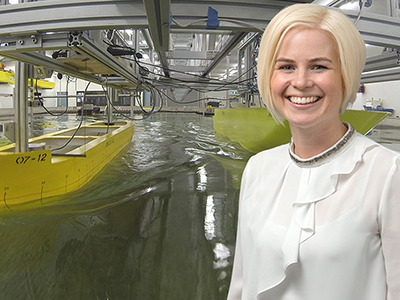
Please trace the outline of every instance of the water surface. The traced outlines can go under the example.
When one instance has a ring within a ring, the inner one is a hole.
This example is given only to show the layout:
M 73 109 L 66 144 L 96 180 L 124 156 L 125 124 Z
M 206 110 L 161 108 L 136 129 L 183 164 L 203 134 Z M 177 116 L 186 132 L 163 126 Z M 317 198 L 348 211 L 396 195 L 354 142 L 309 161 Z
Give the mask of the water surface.
M 144 120 L 135 120 L 135 132 L 131 143 L 93 180 L 82 189 L 64 196 L 47 199 L 36 209 L 8 212 L 0 217 L 0 299 L 75 299 L 90 299 L 191 300 L 201 299 L 209 300 L 226 298 L 232 266 L 237 216 L 238 190 L 241 172 L 251 154 L 237 144 L 215 136 L 211 118 L 193 114 L 158 113 Z M 33 135 L 42 134 L 76 125 L 79 121 L 75 115 L 56 117 L 39 115 L 34 117 Z

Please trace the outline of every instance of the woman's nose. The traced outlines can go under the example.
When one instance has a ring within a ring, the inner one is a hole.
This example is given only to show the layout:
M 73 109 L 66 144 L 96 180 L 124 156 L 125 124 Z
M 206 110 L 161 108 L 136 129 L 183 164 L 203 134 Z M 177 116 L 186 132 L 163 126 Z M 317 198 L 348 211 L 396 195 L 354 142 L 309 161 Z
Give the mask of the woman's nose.
M 297 88 L 301 90 L 312 86 L 312 81 L 310 75 L 307 71 L 308 70 L 303 70 L 299 69 L 295 74 L 295 75 L 293 79 L 292 85 Z

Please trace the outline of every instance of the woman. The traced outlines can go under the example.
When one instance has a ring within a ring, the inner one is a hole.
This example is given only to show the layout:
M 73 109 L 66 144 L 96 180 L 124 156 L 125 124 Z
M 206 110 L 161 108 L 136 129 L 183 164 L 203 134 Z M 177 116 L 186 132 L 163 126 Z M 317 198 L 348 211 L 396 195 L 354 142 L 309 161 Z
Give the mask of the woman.
M 400 155 L 385 148 L 354 131 L 351 125 L 342 123 L 339 116 L 355 98 L 365 60 L 365 45 L 358 31 L 345 15 L 338 11 L 311 4 L 297 4 L 282 10 L 268 25 L 261 42 L 258 65 L 258 83 L 261 94 L 269 110 L 278 121 L 288 120 L 292 134 L 291 143 L 259 153 L 250 159 L 243 174 L 240 198 L 238 232 L 234 266 L 228 299 L 259 300 L 400 300 Z

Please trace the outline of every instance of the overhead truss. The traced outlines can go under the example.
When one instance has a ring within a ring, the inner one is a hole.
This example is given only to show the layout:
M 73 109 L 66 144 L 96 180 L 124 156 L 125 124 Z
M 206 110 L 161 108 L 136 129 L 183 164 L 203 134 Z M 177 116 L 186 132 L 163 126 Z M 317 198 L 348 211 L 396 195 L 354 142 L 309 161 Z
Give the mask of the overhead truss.
M 165 76 L 169 76 L 168 54 L 170 56 L 170 31 L 179 29 L 188 31 L 207 30 L 208 12 L 209 5 L 218 12 L 219 30 L 233 32 L 231 41 L 216 55 L 212 58 L 208 67 L 202 73 L 206 77 L 220 61 L 250 32 L 261 33 L 274 15 L 284 7 L 299 2 L 309 3 L 311 0 L 296 1 L 232 0 L 207 1 L 203 0 L 90 0 L 48 0 L 9 5 L 0 5 L 0 55 L 37 65 L 44 65 L 55 70 L 61 70 L 76 76 L 101 83 L 105 80 L 94 72 L 83 71 L 78 68 L 44 56 L 43 52 L 50 49 L 65 48 L 80 52 L 88 58 L 103 64 L 114 77 L 121 77 L 125 83 L 137 84 L 139 77 L 134 71 L 122 63 L 84 35 L 81 36 L 82 45 L 68 45 L 69 35 L 75 32 L 85 32 L 91 30 L 120 29 L 135 28 L 150 33 L 151 45 L 156 52 Z M 379 14 L 363 13 L 357 27 L 367 43 L 387 48 L 400 49 L 400 19 Z M 357 18 L 358 12 L 346 12 L 353 21 Z M 49 32 L 55 33 L 56 38 L 51 38 Z M 176 51 L 175 55 L 185 55 Z M 386 62 L 390 68 L 391 62 Z M 25 42 L 19 44 L 20 39 Z M 192 53 L 198 56 L 202 54 Z

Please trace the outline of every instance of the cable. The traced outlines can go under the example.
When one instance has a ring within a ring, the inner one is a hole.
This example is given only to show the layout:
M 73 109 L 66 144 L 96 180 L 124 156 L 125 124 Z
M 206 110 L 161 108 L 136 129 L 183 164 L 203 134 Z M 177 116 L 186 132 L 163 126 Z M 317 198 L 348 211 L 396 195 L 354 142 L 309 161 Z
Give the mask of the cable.
M 354 21 L 354 25 L 358 25 L 357 24 L 359 21 L 361 17 L 363 9 L 364 9 L 366 0 L 361 0 L 361 4 L 359 13 L 355 22 Z
M 144 114 L 148 114 L 149 112 L 145 110 L 143 106 L 142 105 L 139 100 L 137 102 L 140 108 Z M 139 85 L 136 89 L 136 91 L 135 95 L 138 95 L 139 87 Z M 155 102 L 153 102 L 153 104 L 152 109 L 150 113 L 154 110 L 155 104 Z
M 251 83 L 257 77 L 253 77 L 240 81 L 236 81 L 256 68 L 256 65 L 254 65 L 245 72 L 238 77 L 233 80 L 221 84 L 219 80 L 207 78 L 203 76 L 189 73 L 167 68 L 152 64 L 143 62 L 139 62 L 136 55 L 133 55 L 133 58 L 123 57 L 121 58 L 132 61 L 141 69 L 156 76 L 167 78 L 173 82 L 163 82 L 163 84 L 173 87 L 178 87 L 182 88 L 182 86 L 191 90 L 202 92 L 220 91 L 224 91 L 224 87 L 231 84 L 238 84 Z M 220 87 L 213 89 L 205 89 L 195 88 L 186 84 L 193 83 L 197 83 L 200 81 L 191 81 L 180 79 L 168 77 L 164 75 L 155 73 L 144 67 L 141 65 L 147 65 L 166 70 L 173 72 L 180 73 L 202 79 L 208 79 L 207 84 L 215 84 Z M 151 87 L 152 96 L 154 96 L 153 89 L 156 89 L 162 100 L 162 94 L 171 101 L 175 103 L 182 104 L 188 104 L 208 99 L 209 98 L 205 98 L 188 101 L 179 101 L 169 96 L 162 91 L 158 89 L 147 81 L 156 81 L 156 79 L 151 79 L 144 75 L 141 77 L 147 79 L 146 83 Z M 134 49 L 129 47 L 114 45 L 110 43 L 106 43 L 112 46 L 117 46 L 121 48 L 129 50 L 134 51 Z M 141 105 L 138 100 L 138 103 L 144 113 L 148 113 Z M 251 86 L 247 88 L 253 92 L 253 87 Z M 125 116 L 121 113 L 114 107 L 117 112 L 123 116 Z M 153 105 L 151 112 L 153 112 L 154 108 L 154 102 Z M 186 85 L 182 85 L 183 82 Z
M 167 86 L 179 88 L 185 87 L 194 91 L 203 92 L 224 91 L 232 89 L 227 87 L 227 86 L 231 84 L 243 85 L 247 83 L 248 86 L 256 77 L 252 77 L 241 81 L 236 81 L 221 83 L 220 82 L 219 87 L 215 88 L 200 88 L 193 87 L 189 85 L 185 85 L 181 83 L 182 81 L 178 79 L 173 79 L 171 82 L 163 81 L 163 84 Z M 147 80 L 155 82 L 159 82 L 158 81 L 157 79 L 146 78 Z M 205 83 L 211 85 L 214 83 Z M 188 83 L 190 83 L 187 81 L 183 81 L 183 82 Z M 192 83 L 199 83 L 197 82 L 190 82 Z
M 155 75 L 170 79 L 171 78 L 161 74 L 157 74 L 153 72 L 152 72 L 141 65 L 146 65 L 172 72 L 188 75 L 198 78 L 202 79 L 206 79 L 210 82 L 211 81 L 216 81 L 215 85 L 216 84 L 220 84 L 220 81 L 216 79 L 208 78 L 204 76 L 181 71 L 169 68 L 167 68 L 153 64 L 143 62 L 139 62 L 136 55 L 133 55 L 134 58 L 122 57 L 123 59 L 135 62 L 141 69 L 154 75 Z M 106 42 L 109 45 L 115 47 L 120 47 L 118 48 L 129 50 L 134 52 L 135 51 L 132 47 L 114 45 L 110 43 Z M 177 80 L 181 82 L 192 83 L 194 83 L 191 81 L 187 81 L 180 79 L 176 79 L 176 78 L 173 80 Z M 240 76 L 242 76 L 254 68 L 256 66 L 253 66 L 253 67 L 243 74 Z M 236 83 L 232 81 L 227 84 L 234 84 Z
M 252 77 L 241 81 L 235 81 L 237 80 L 253 70 L 257 66 L 252 66 L 251 68 L 234 79 L 233 80 L 221 83 L 220 81 L 215 79 L 211 79 L 206 83 L 210 85 L 218 85 L 219 87 L 215 89 L 197 89 L 186 85 L 185 87 L 201 92 L 222 91 L 225 86 L 232 84 L 243 84 L 256 78 Z M 149 70 L 149 73 L 158 76 L 165 78 L 182 83 L 200 83 L 197 81 L 191 81 L 163 76 L 165 75 L 155 73 Z M 124 58 L 126 59 L 134 61 L 138 64 L 139 67 L 142 67 L 141 64 L 146 64 L 158 68 L 162 68 L 162 67 L 155 65 L 147 63 L 139 62 L 135 59 Z M 205 79 L 205 77 L 200 76 L 193 74 L 185 72 L 178 71 L 171 69 L 167 69 L 170 71 L 181 73 L 192 76 L 196 77 L 200 77 L 201 79 Z M 174 85 L 174 82 L 163 82 L 164 84 L 169 85 Z M 155 81 L 157 79 L 151 79 L 146 76 L 142 76 L 148 80 Z M 183 87 L 180 83 L 178 87 Z
M 51 151 L 56 151 L 60 150 L 64 148 L 71 142 L 78 132 L 81 127 L 83 123 L 83 114 L 87 91 L 91 83 L 92 82 L 89 82 L 86 87 L 84 91 L 84 98 L 82 104 L 81 114 L 81 118 L 80 122 L 75 131 L 64 145 L 60 147 L 51 149 Z M 153 106 L 151 112 L 147 112 L 147 116 L 140 119 L 136 119 L 130 118 L 124 114 L 118 111 L 118 109 L 113 105 L 111 100 L 110 99 L 107 91 L 105 87 L 103 85 L 102 87 L 104 92 L 105 92 L 108 103 L 112 106 L 117 113 L 126 118 L 134 121 L 143 120 L 147 118 L 153 113 L 154 113 L 155 104 L 153 102 Z M 109 123 L 107 126 L 107 133 L 109 129 Z
M 208 78 L 203 76 L 190 73 L 177 70 L 169 68 L 165 68 L 160 66 L 148 63 L 142 62 L 140 62 L 135 59 L 126 58 L 124 57 L 123 59 L 134 61 L 138 64 L 138 66 L 143 68 L 142 64 L 169 71 L 191 76 L 201 79 L 208 79 L 208 83 L 211 84 L 221 84 L 221 82 L 217 79 Z M 171 79 L 171 78 L 161 74 L 157 74 L 148 70 L 148 71 L 154 75 L 160 76 L 169 79 Z M 193 81 L 187 81 L 180 79 L 172 78 L 172 79 L 179 81 L 189 83 L 193 83 L 195 82 Z M 257 66 L 252 66 L 249 70 L 242 74 L 239 78 L 246 74 L 248 72 L 255 68 Z M 227 84 L 233 84 L 236 82 L 232 81 L 231 81 Z
M 122 112 L 117 108 L 113 105 L 106 90 L 107 87 L 102 86 L 103 90 L 106 94 L 107 101 L 109 105 L 113 108 L 116 113 L 125 118 L 130 120 L 135 121 L 143 120 L 147 118 L 154 113 L 158 111 L 155 111 L 155 102 L 153 102 L 153 105 L 151 111 L 146 111 L 140 103 L 140 101 L 138 101 L 138 103 L 142 111 L 146 116 L 141 118 L 142 119 L 135 119 L 128 116 Z M 139 89 L 139 85 L 136 89 L 137 92 Z M 162 103 L 162 97 L 161 99 L 161 105 Z M 150 85 L 153 87 L 155 86 Z
M 207 98 L 201 98 L 193 100 L 182 102 L 184 101 L 178 101 L 175 99 L 169 96 L 165 93 L 159 89 L 155 87 L 156 91 L 157 90 L 172 102 L 179 104 L 187 104 L 194 103 L 202 101 L 209 99 Z
M 69 106 L 69 98 L 68 94 L 69 88 L 69 84 L 75 80 L 71 77 L 69 76 L 67 77 L 66 86 L 66 106 L 65 111 L 59 114 L 56 114 L 48 110 L 45 105 L 43 101 L 44 100 L 39 94 L 37 82 L 38 81 L 37 77 L 35 80 L 36 80 L 35 88 L 37 99 L 40 103 L 41 105 L 47 113 L 53 116 L 61 116 L 67 113 Z
M 139 69 L 146 70 L 146 72 L 158 76 L 182 83 L 187 83 L 185 84 L 192 83 L 198 83 L 198 81 L 189 81 L 181 79 L 174 78 L 168 77 L 164 75 L 155 73 L 144 67 L 141 65 L 147 65 L 165 70 L 173 72 L 180 73 L 202 79 L 208 79 L 207 84 L 215 84 L 220 86 L 215 89 L 199 89 L 195 88 L 185 85 L 186 88 L 200 92 L 223 91 L 225 86 L 232 84 L 242 84 L 248 82 L 256 78 L 254 77 L 250 78 L 243 81 L 236 82 L 236 80 L 240 78 L 252 70 L 257 66 L 253 66 L 248 70 L 240 76 L 235 79 L 231 81 L 225 82 L 221 85 L 220 81 L 215 79 L 211 79 L 200 75 L 193 74 L 159 66 L 152 64 L 138 61 L 138 57 L 134 54 L 133 57 L 134 58 L 122 57 L 123 59 L 135 62 L 138 65 Z M 115 45 L 105 41 L 109 46 L 118 47 L 132 51 L 132 53 L 136 51 L 131 47 Z M 178 86 L 174 85 L 174 83 L 168 83 L 164 82 L 164 84 L 175 87 L 182 87 L 182 84 Z M 144 78 L 148 80 L 154 81 L 156 80 L 146 77 L 148 76 L 143 75 L 143 79 Z
M 57 151 L 62 149 L 66 147 L 73 139 L 79 130 L 82 125 L 84 117 L 83 119 L 83 117 L 84 105 L 86 97 L 86 93 L 91 83 L 90 81 L 85 88 L 84 92 L 84 96 L 82 104 L 81 114 L 81 118 L 80 122 L 75 131 L 71 136 L 70 138 L 63 146 L 56 148 L 51 149 L 51 151 Z
M 255 29 L 260 32 L 263 32 L 264 30 L 257 27 L 249 23 L 233 19 L 232 18 L 218 17 L 218 20 L 226 21 L 227 22 L 236 23 L 242 25 L 243 25 L 246 27 L 250 27 Z M 186 24 L 185 25 L 178 22 L 173 17 L 172 21 L 173 23 L 182 28 L 186 28 L 197 23 L 206 22 L 209 20 L 206 18 L 197 20 L 190 23 Z
M 185 99 L 183 99 L 179 101 L 177 100 L 172 98 L 161 91 L 168 99 L 175 103 L 182 104 L 188 104 L 201 101 L 202 100 L 208 99 L 209 98 L 204 98 L 195 100 L 187 101 L 182 101 Z M 207 91 L 224 91 L 231 90 L 227 88 L 225 89 L 220 88 L 216 89 L 208 89 Z M 196 91 L 203 92 L 207 90 L 204 89 L 196 89 L 189 86 L 186 86 L 188 89 Z M 173 82 L 171 83 L 163 83 L 172 87 L 182 87 L 182 85 L 174 84 Z M 248 90 L 252 90 L 255 88 L 253 87 L 249 87 Z M 250 80 L 245 80 L 242 82 L 246 82 Z
M 55 114 L 48 110 L 45 105 L 43 101 L 43 100 L 39 94 L 38 87 L 38 80 L 36 77 L 35 81 L 36 80 L 35 84 L 35 88 L 37 99 L 40 103 L 41 105 L 47 113 L 53 116 L 61 116 L 68 112 L 68 89 L 69 81 L 67 78 L 66 89 L 66 106 L 65 110 L 61 113 L 59 114 Z
M 158 93 L 160 97 L 160 109 L 159 107 L 158 112 L 161 111 L 162 107 L 163 109 L 163 98 L 160 91 L 156 88 L 154 86 L 154 88 Z

